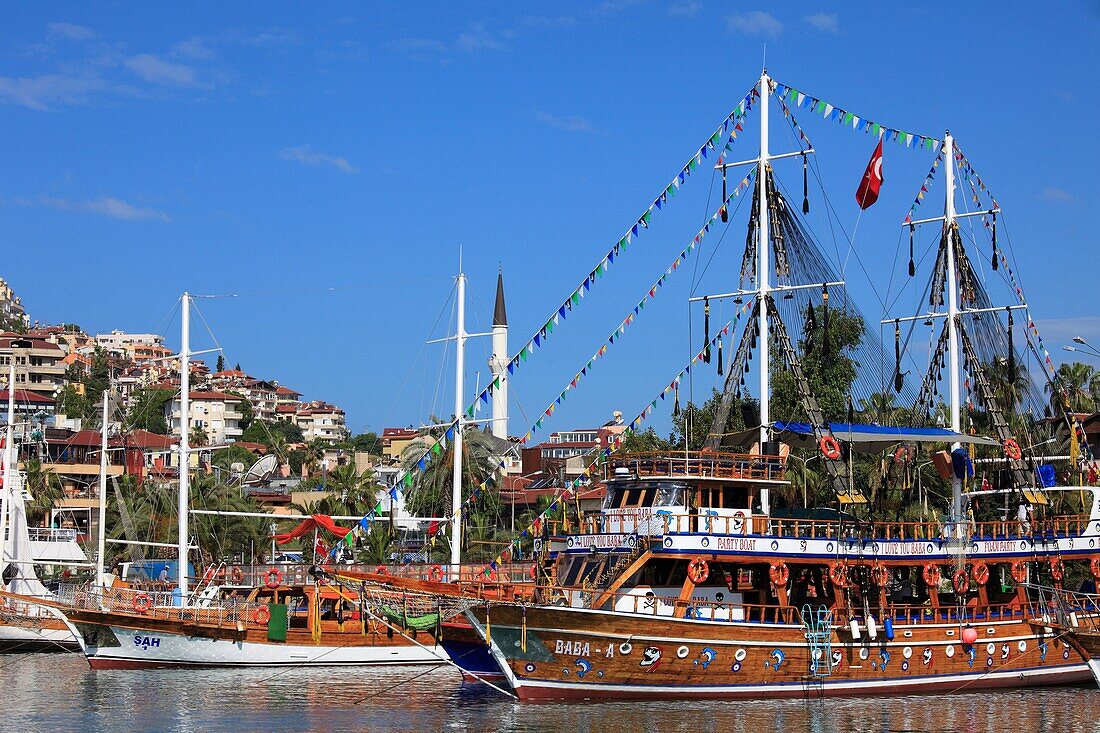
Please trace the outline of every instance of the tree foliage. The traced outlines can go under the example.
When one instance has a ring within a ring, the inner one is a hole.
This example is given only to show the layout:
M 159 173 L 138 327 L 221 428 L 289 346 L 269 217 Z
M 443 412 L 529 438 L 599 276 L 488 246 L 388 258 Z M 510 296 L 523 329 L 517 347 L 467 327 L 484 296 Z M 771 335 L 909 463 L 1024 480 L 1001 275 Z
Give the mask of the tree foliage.
M 842 309 L 830 309 L 829 314 L 828 338 L 826 338 L 825 319 L 823 313 L 812 316 L 808 309 L 805 314 L 807 327 L 798 345 L 801 367 L 824 415 L 826 420 L 841 421 L 846 420 L 849 394 L 857 375 L 857 365 L 852 355 L 864 338 L 865 325 L 861 315 Z M 777 346 L 773 345 L 771 353 L 772 370 L 770 412 L 774 420 L 807 421 L 796 381 Z
M 176 393 L 166 389 L 146 389 L 133 394 L 129 400 L 126 418 L 126 426 L 130 429 L 139 429 L 163 435 L 168 433 L 168 427 L 164 409 L 166 404 L 173 399 Z

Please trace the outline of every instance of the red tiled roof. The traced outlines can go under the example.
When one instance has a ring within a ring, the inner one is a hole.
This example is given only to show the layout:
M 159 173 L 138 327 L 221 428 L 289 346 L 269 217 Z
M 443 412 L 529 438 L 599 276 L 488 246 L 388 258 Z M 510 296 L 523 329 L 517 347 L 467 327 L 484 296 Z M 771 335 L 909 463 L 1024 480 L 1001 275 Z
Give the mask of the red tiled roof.
M 228 377 L 247 377 L 248 375 L 243 371 L 235 369 L 230 369 L 217 372 L 211 375 L 213 378 Z
M 268 447 L 260 443 L 241 441 L 237 441 L 232 444 L 241 447 L 253 453 L 267 454 Z
M 226 402 L 230 401 L 241 402 L 245 399 L 240 396 L 217 391 L 198 391 L 190 393 L 189 399 L 192 401 L 221 401 Z
M 291 395 L 300 396 L 302 393 L 296 391 L 289 388 L 281 385 L 276 388 L 276 393 L 282 395 Z
M 298 408 L 292 404 L 282 404 L 276 406 L 276 412 L 281 413 L 296 413 Z
M 418 430 L 411 428 L 384 428 L 382 438 L 399 439 L 418 437 Z
M 47 405 L 55 404 L 55 400 L 29 390 L 21 389 L 15 389 L 15 401 L 18 403 L 27 403 Z M 9 397 L 8 390 L 4 389 L 0 391 L 0 402 L 6 403 Z
M 25 340 L 31 342 L 31 348 L 36 349 L 51 350 L 60 352 L 61 348 L 56 344 L 40 338 L 29 338 L 24 335 L 11 332 L 0 333 L 0 347 L 9 348 L 12 340 Z
M 178 444 L 178 439 L 165 435 L 158 434 L 143 430 L 136 430 L 125 435 L 123 441 L 126 446 L 145 448 L 159 448 L 166 449 Z

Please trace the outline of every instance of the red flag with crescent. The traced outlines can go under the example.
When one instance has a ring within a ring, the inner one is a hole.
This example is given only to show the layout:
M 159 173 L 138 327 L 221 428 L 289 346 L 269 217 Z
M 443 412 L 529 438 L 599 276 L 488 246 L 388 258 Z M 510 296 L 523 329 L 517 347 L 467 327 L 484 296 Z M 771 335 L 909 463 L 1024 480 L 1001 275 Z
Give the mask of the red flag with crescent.
M 865 210 L 877 201 L 883 180 L 882 167 L 882 142 L 881 137 L 870 159 L 863 177 L 856 193 L 856 200 L 861 209 Z

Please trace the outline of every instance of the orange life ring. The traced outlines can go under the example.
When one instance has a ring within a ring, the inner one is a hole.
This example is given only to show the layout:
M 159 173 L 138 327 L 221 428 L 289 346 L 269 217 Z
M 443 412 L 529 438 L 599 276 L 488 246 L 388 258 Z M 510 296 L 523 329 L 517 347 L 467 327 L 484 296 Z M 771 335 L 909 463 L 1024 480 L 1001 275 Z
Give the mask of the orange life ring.
M 933 563 L 929 563 L 923 566 L 922 574 L 922 578 L 927 587 L 937 589 L 942 579 L 942 574 L 939 566 Z
M 707 561 L 700 557 L 694 557 L 688 565 L 687 572 L 689 577 L 693 583 L 697 585 L 705 581 L 709 576 L 709 566 Z
M 277 568 L 270 568 L 265 575 L 265 584 L 267 588 L 272 589 L 278 588 L 282 585 L 283 575 Z
M 74 597 L 74 606 L 79 609 L 83 609 L 87 607 L 87 594 L 81 591 L 76 593 Z
M 132 607 L 135 612 L 142 614 L 146 613 L 152 608 L 152 600 L 148 594 L 141 592 L 134 596 L 132 600 Z
M 838 460 L 841 456 L 841 450 L 839 442 L 831 435 L 824 435 L 819 442 L 819 447 L 824 457 L 830 460 Z
M 1024 561 L 1013 561 L 1011 567 L 1011 575 L 1014 581 L 1018 584 L 1024 583 L 1026 581 L 1028 572 L 1027 563 Z M 1095 558 L 1093 562 L 1096 562 Z
M 1090 562 L 1090 571 L 1094 579 L 1100 579 L 1100 557 L 1093 557 Z
M 1014 439 L 1010 438 L 1004 441 L 1003 448 L 1006 457 L 1013 460 L 1018 460 L 1022 458 L 1022 451 L 1018 443 Z
M 990 574 L 989 568 L 984 562 L 978 561 L 971 566 L 971 576 L 978 585 L 984 585 L 988 582 Z
M 214 579 L 216 575 L 217 570 L 216 566 L 212 563 L 206 567 L 202 577 L 202 583 L 208 583 Z
M 773 585 L 777 587 L 785 587 L 789 579 L 790 572 L 788 566 L 782 562 L 769 566 L 769 577 Z
M 382 575 L 387 574 L 386 565 L 379 564 L 375 569 L 375 574 Z
M 443 577 L 443 571 L 441 566 L 437 564 L 432 566 L 429 572 L 429 579 L 434 582 L 441 582 Z
M 964 568 L 956 571 L 954 574 L 952 583 L 955 593 L 960 595 L 966 592 L 969 588 L 969 576 Z
M 258 625 L 262 625 L 267 624 L 271 617 L 270 609 L 266 606 L 260 606 L 253 610 L 252 619 Z
M 1056 556 L 1049 561 L 1050 573 L 1053 580 L 1060 581 L 1064 578 L 1064 565 L 1061 559 Z
M 235 584 L 240 584 L 243 580 L 244 575 L 242 569 L 239 567 L 233 567 L 229 574 L 231 581 Z
M 529 576 L 532 582 L 537 580 L 537 564 L 531 563 L 529 571 Z
M 829 566 L 829 578 L 831 583 L 838 588 L 846 588 L 849 584 L 846 566 L 840 563 L 833 562 Z
M 888 581 L 889 577 L 889 572 L 887 568 L 879 563 L 871 567 L 871 578 L 873 583 L 880 588 L 884 587 Z

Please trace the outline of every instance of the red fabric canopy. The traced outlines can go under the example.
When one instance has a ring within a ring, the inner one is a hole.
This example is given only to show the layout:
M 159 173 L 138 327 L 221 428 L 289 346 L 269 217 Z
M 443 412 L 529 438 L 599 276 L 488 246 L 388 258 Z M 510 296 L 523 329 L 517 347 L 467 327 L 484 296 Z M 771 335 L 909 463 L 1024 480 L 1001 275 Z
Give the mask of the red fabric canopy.
M 308 519 L 304 520 L 297 526 L 289 532 L 273 535 L 278 544 L 282 545 L 302 536 L 319 527 L 342 539 L 353 530 L 336 525 L 330 515 L 314 514 Z

